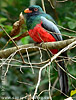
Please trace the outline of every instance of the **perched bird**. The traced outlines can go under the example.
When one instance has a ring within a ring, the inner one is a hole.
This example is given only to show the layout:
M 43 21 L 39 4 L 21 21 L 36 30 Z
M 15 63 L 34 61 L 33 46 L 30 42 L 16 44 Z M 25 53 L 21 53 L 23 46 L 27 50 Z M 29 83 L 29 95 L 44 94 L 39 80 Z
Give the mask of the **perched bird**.
M 33 5 L 28 8 L 23 11 L 26 13 L 26 23 L 28 30 L 28 32 L 30 36 L 34 41 L 38 43 L 45 42 L 51 42 L 63 40 L 60 32 L 55 22 L 52 17 L 48 14 L 45 13 L 40 6 L 36 5 Z M 66 95 L 68 92 L 68 79 L 66 73 L 64 72 L 58 67 L 59 79 L 59 80 L 61 91 L 65 93 Z M 64 62 L 64 61 L 59 61 L 59 65 L 64 69 L 65 69 Z M 54 54 L 55 54 L 59 51 L 56 49 L 51 49 L 50 51 Z M 56 58 L 58 59 L 60 60 L 60 58 Z M 63 56 L 65 56 L 64 53 Z

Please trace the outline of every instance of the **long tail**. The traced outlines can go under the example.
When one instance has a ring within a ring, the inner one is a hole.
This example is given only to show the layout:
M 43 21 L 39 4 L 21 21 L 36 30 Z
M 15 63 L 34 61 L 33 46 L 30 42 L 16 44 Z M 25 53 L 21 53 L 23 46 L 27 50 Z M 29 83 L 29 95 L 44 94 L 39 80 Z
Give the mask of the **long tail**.
M 59 80 L 61 91 L 66 94 L 68 93 L 68 79 L 67 75 L 62 69 L 58 67 Z M 59 65 L 65 70 L 66 70 L 65 66 L 64 61 L 63 62 L 62 60 L 58 62 Z M 65 53 L 61 55 L 65 56 L 67 54 Z M 57 58 L 59 60 L 62 58 Z

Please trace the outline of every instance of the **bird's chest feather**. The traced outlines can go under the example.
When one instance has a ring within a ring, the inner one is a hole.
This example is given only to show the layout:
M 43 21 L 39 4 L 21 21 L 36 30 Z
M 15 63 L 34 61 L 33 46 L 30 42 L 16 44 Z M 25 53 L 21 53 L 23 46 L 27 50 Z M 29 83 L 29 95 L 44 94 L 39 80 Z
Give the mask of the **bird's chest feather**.
M 38 24 L 32 29 L 28 31 L 30 32 L 28 32 L 30 36 L 34 41 L 38 43 L 45 42 L 52 42 L 56 41 L 54 37 L 44 29 L 41 25 L 41 24 L 42 23 Z M 55 54 L 59 51 L 56 49 L 51 49 L 51 51 L 54 55 Z
M 54 37 L 44 29 L 41 25 L 41 23 L 39 24 L 37 24 L 33 29 L 29 30 L 29 34 L 30 36 L 34 41 L 39 43 L 44 42 L 52 42 L 56 41 Z

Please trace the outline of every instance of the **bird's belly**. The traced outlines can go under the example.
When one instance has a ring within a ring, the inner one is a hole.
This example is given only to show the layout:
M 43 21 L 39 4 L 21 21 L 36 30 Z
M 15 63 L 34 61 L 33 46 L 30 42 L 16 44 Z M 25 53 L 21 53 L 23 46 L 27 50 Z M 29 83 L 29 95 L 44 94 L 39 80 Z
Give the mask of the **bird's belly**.
M 41 24 L 37 24 L 34 28 L 34 29 L 29 30 L 29 32 L 28 32 L 30 36 L 34 41 L 39 43 L 44 42 L 52 42 L 56 41 L 55 38 L 42 27 Z M 54 54 L 55 54 L 59 51 L 57 49 L 53 49 L 50 51 Z

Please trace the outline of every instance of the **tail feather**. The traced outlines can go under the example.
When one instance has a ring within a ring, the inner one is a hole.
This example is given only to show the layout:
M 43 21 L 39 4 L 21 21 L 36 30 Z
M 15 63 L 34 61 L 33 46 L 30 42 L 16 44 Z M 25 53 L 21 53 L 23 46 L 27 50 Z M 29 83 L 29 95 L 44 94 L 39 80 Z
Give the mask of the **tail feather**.
M 61 91 L 66 94 L 68 93 L 68 79 L 67 75 L 62 69 L 58 67 L 59 80 Z M 66 70 L 65 66 L 64 61 L 59 61 L 58 64 L 65 70 Z M 62 58 L 57 58 L 59 60 Z

